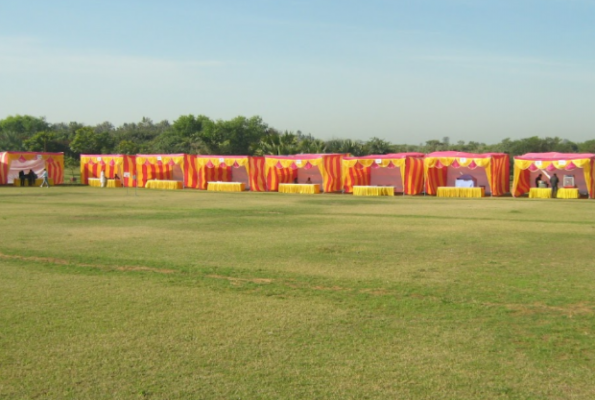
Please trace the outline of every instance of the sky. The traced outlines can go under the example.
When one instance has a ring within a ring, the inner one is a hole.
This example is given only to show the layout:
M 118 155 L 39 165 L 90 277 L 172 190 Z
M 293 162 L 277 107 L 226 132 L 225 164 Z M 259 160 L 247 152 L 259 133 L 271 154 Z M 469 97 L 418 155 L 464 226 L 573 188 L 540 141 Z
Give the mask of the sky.
M 451 143 L 461 140 L 496 143 L 505 138 L 518 139 L 533 136 L 556 136 L 575 141 L 595 140 L 595 0 L 216 0 L 70 0 L 0 0 L 0 119 L 16 114 L 42 116 L 52 123 L 76 121 L 92 125 L 107 121 L 117 126 L 125 122 L 138 122 L 144 117 L 173 121 L 183 114 L 205 115 L 215 120 L 258 115 L 274 129 L 305 132 L 322 139 L 343 138 L 366 140 L 374 136 L 395 143 L 417 144 L 449 136 Z

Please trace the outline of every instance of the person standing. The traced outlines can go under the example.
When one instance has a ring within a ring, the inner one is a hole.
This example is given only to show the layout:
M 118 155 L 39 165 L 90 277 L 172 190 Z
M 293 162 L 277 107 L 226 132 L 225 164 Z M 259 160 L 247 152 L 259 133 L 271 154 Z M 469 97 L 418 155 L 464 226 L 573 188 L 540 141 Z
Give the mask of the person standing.
M 19 172 L 20 186 L 23 187 L 25 186 L 26 176 L 23 170 L 22 170 L 20 171 Z
M 555 172 L 551 178 L 550 177 L 550 182 L 552 190 L 552 198 L 556 198 L 557 196 L 558 186 L 559 182 L 559 178 L 558 178 L 556 173 Z
M 105 188 L 106 186 L 106 182 L 107 182 L 104 170 L 101 170 L 100 175 L 100 183 L 102 188 Z
M 41 187 L 45 186 L 43 185 L 45 184 L 48 189 L 49 187 L 49 183 L 47 170 L 45 169 L 44 169 L 41 175 L 42 183 L 40 186 Z
M 27 173 L 28 181 L 28 185 L 30 186 L 34 186 L 37 178 L 36 174 L 34 173 L 32 169 L 31 168 L 28 174 Z

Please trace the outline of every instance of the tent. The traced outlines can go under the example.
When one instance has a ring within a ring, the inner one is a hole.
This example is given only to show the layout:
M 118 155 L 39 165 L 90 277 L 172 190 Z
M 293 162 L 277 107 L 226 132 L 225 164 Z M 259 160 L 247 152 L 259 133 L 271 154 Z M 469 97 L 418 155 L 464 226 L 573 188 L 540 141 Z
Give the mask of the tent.
M 136 165 L 137 183 L 138 187 L 144 187 L 149 180 L 177 181 L 182 182 L 183 187 L 196 187 L 197 184 L 196 179 L 197 175 L 194 163 L 194 156 L 185 154 L 140 154 L 136 156 Z
M 245 183 L 247 189 L 254 191 L 266 191 L 266 183 L 264 171 L 265 157 L 241 156 L 232 156 L 196 155 L 195 162 L 197 174 L 197 188 L 205 190 L 211 181 L 228 182 L 240 182 Z
M 136 156 L 132 155 L 111 154 L 97 155 L 93 155 L 81 154 L 80 159 L 81 183 L 87 186 L 89 178 L 99 178 L 102 170 L 104 171 L 107 179 L 113 179 L 117 173 L 124 187 L 133 187 L 134 183 L 133 178 L 136 173 Z
M 423 153 L 397 153 L 399 154 L 374 155 L 355 157 L 345 157 L 342 161 L 342 170 L 343 188 L 345 193 L 353 193 L 353 186 L 360 185 L 367 186 L 371 185 L 384 186 L 395 186 L 395 192 L 401 192 L 405 194 L 412 195 L 420 194 L 423 190 Z
M 468 175 L 476 179 L 476 186 L 484 186 L 487 194 L 494 196 L 500 196 L 509 192 L 510 182 L 509 172 L 510 168 L 508 155 L 504 153 L 489 153 L 479 154 L 450 151 L 434 152 L 426 155 L 424 162 L 424 169 L 426 194 L 435 195 L 439 186 L 456 186 L 456 180 L 463 175 Z
M 582 194 L 588 195 L 592 199 L 595 195 L 595 184 L 594 180 L 595 168 L 595 154 L 582 154 L 560 153 L 550 152 L 552 153 L 529 153 L 514 158 L 514 176 L 512 194 L 516 197 L 528 193 L 532 183 L 539 173 L 543 173 L 544 181 L 547 176 L 557 173 L 560 180 L 559 187 L 564 187 L 563 176 L 568 175 L 573 176 L 574 184 Z
M 13 184 L 14 180 L 17 179 L 20 171 L 27 173 L 31 170 L 40 177 L 43 170 L 47 169 L 49 179 L 53 181 L 53 184 L 62 184 L 64 177 L 64 157 L 62 152 L 58 153 L 38 152 L 20 152 L 9 151 L 5 152 L 0 152 L 0 184 Z
M 341 161 L 345 154 L 298 154 L 300 155 L 283 156 L 269 155 L 265 156 L 265 170 L 267 186 L 268 191 L 278 191 L 278 185 L 281 183 L 292 183 L 297 179 L 298 183 L 305 183 L 309 177 L 312 183 L 320 184 L 323 192 L 336 192 L 341 191 Z

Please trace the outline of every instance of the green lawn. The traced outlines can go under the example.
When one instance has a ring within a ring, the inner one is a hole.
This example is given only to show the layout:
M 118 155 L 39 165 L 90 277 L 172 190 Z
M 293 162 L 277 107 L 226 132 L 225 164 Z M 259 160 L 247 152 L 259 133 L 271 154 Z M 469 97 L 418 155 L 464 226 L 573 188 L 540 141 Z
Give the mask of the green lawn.
M 422 197 L 362 198 L 340 195 L 305 196 L 270 193 L 212 193 L 196 191 L 155 191 L 78 187 L 26 188 L 0 187 L 0 399 L 524 399 L 595 399 L 595 270 L 594 265 L 595 201 L 492 198 L 474 200 Z

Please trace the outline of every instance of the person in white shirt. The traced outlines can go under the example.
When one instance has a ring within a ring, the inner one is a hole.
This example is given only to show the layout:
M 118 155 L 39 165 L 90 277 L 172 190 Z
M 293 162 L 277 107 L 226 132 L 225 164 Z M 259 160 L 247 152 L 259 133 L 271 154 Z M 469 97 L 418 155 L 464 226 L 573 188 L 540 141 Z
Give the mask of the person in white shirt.
M 44 169 L 41 175 L 42 183 L 40 186 L 41 187 L 43 187 L 45 184 L 48 189 L 49 187 L 49 183 L 47 170 L 45 169 Z
M 102 188 L 105 188 L 106 186 L 106 182 L 107 182 L 104 170 L 102 170 L 100 174 L 100 183 Z

